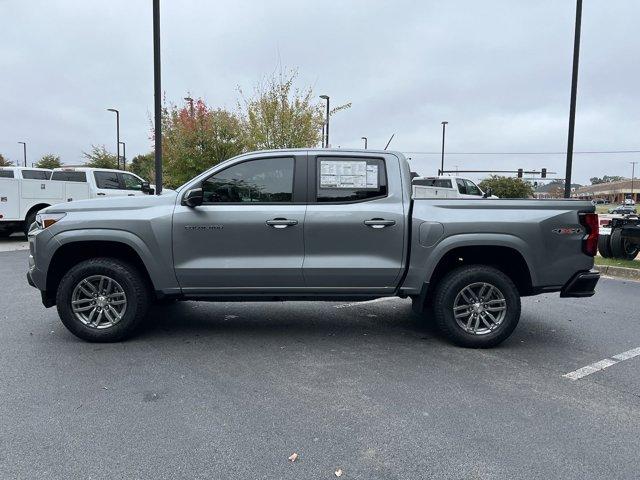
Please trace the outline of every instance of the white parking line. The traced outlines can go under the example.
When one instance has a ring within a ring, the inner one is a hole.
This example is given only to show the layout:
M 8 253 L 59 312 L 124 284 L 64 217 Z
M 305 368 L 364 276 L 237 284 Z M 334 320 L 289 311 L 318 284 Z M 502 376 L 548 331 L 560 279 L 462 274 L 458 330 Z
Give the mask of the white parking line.
M 344 304 L 334 305 L 334 308 L 338 308 L 339 309 L 368 304 L 375 303 L 392 300 L 396 299 L 398 297 L 382 297 L 376 299 L 358 302 L 348 303 Z
M 604 359 L 581 368 L 563 375 L 563 377 L 572 380 L 576 380 L 591 374 L 605 369 L 620 362 L 639 356 L 640 356 L 640 347 L 638 347 L 633 349 L 620 353 L 609 358 Z

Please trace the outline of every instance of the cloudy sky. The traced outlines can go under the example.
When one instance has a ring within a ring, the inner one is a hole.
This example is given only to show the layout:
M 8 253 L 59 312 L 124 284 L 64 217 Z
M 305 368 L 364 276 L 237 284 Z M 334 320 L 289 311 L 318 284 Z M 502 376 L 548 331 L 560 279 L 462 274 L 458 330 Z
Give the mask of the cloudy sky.
M 280 66 L 298 68 L 300 86 L 311 85 L 318 94 L 327 93 L 334 103 L 352 102 L 352 108 L 332 118 L 332 145 L 358 148 L 367 135 L 370 148 L 382 148 L 392 133 L 396 134 L 391 147 L 409 154 L 418 173 L 435 174 L 440 156 L 413 152 L 440 152 L 441 120 L 449 121 L 447 133 L 447 166 L 462 169 L 537 169 L 544 167 L 564 175 L 564 155 L 518 155 L 522 152 L 563 152 L 566 148 L 575 8 L 574 0 L 361 1 L 341 0 L 226 1 L 162 0 L 163 89 L 168 99 L 177 103 L 189 92 L 215 106 L 236 107 L 238 86 L 246 90 Z M 115 118 L 106 108 L 113 107 L 121 110 L 121 139 L 127 143 L 127 157 L 148 151 L 153 101 L 152 26 L 151 0 L 29 0 L 0 0 L 0 152 L 14 161 L 22 156 L 20 141 L 27 141 L 29 162 L 48 152 L 58 153 L 65 163 L 78 163 L 92 144 L 105 145 L 115 151 Z M 586 0 L 584 5 L 575 151 L 640 150 L 640 34 L 638 28 L 640 4 L 637 0 Z M 621 154 L 579 154 L 575 156 L 574 181 L 583 182 L 593 175 L 630 175 L 630 161 L 640 159 L 640 153 Z M 515 152 L 510 155 L 480 155 L 475 152 Z

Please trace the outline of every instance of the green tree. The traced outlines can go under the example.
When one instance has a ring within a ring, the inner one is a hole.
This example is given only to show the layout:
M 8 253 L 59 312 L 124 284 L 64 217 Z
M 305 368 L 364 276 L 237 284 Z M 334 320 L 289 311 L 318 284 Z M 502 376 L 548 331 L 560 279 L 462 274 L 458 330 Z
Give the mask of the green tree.
M 141 154 L 134 157 L 128 165 L 128 169 L 132 172 L 136 174 L 144 179 L 153 183 L 155 179 L 155 161 L 154 152 L 150 152 L 146 154 Z
M 58 168 L 62 166 L 59 156 L 52 154 L 46 154 L 34 165 L 38 168 L 42 168 L 51 169 Z
M 239 107 L 242 113 L 246 146 L 249 150 L 291 148 L 310 148 L 320 143 L 323 120 L 323 102 L 318 102 L 312 88 L 300 89 L 293 86 L 297 76 L 297 71 L 293 70 L 286 73 L 280 72 L 260 83 L 254 88 L 254 96 L 250 98 L 244 97 L 243 92 L 239 89 L 242 101 Z M 350 107 L 350 103 L 331 109 L 330 115 Z
M 13 166 L 13 164 L 10 160 L 6 159 L 0 152 L 0 167 L 5 166 Z
M 87 159 L 86 166 L 96 168 L 117 169 L 117 156 L 107 151 L 106 146 L 100 146 L 92 145 L 91 152 L 83 152 L 83 156 Z
M 487 191 L 490 187 L 492 194 L 502 198 L 529 198 L 533 196 L 533 187 L 530 183 L 519 178 L 508 177 L 495 175 L 492 175 L 488 178 L 483 180 L 479 185 L 482 190 Z
M 225 160 L 241 153 L 246 149 L 243 139 L 242 123 L 238 116 L 226 110 L 210 108 L 202 99 L 197 99 L 194 103 L 193 116 L 189 108 L 181 107 L 171 104 L 163 108 L 162 118 L 163 136 L 162 142 L 163 148 L 163 175 L 166 186 L 170 188 L 175 188 L 205 170 Z
M 590 178 L 591 184 L 594 185 L 608 183 L 624 180 L 624 177 L 618 176 L 611 176 L 605 175 L 601 178 L 597 177 L 594 177 Z

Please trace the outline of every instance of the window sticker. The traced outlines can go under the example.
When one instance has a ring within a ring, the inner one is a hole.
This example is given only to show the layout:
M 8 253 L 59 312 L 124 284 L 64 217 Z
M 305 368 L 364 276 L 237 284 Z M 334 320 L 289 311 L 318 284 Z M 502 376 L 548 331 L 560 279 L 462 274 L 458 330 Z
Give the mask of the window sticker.
M 378 165 L 367 165 L 367 161 L 328 161 L 320 160 L 320 188 L 357 189 L 378 188 Z

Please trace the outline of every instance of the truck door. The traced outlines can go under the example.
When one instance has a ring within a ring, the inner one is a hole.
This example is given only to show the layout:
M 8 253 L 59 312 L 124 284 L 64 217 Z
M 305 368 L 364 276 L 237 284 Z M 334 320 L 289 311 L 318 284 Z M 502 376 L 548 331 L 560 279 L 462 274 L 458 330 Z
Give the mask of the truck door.
M 309 189 L 310 195 L 305 222 L 305 257 L 303 269 L 306 286 L 323 292 L 364 293 L 384 293 L 393 291 L 401 274 L 405 244 L 405 215 L 402 194 L 402 184 L 399 161 L 383 157 L 352 155 L 339 156 L 318 155 L 310 157 L 309 174 Z
M 303 229 L 306 206 L 306 153 L 299 155 L 264 155 L 239 161 L 205 179 L 201 184 L 204 195 L 203 205 L 193 208 L 177 203 L 173 220 L 174 265 L 179 282 L 185 293 L 236 293 L 240 292 L 262 294 L 303 288 L 302 264 L 304 253 Z
M 125 190 L 121 181 L 120 173 L 116 171 L 104 170 L 99 171 L 93 171 L 96 187 L 95 192 L 96 197 L 106 197 L 125 196 L 129 193 L 134 193 Z

